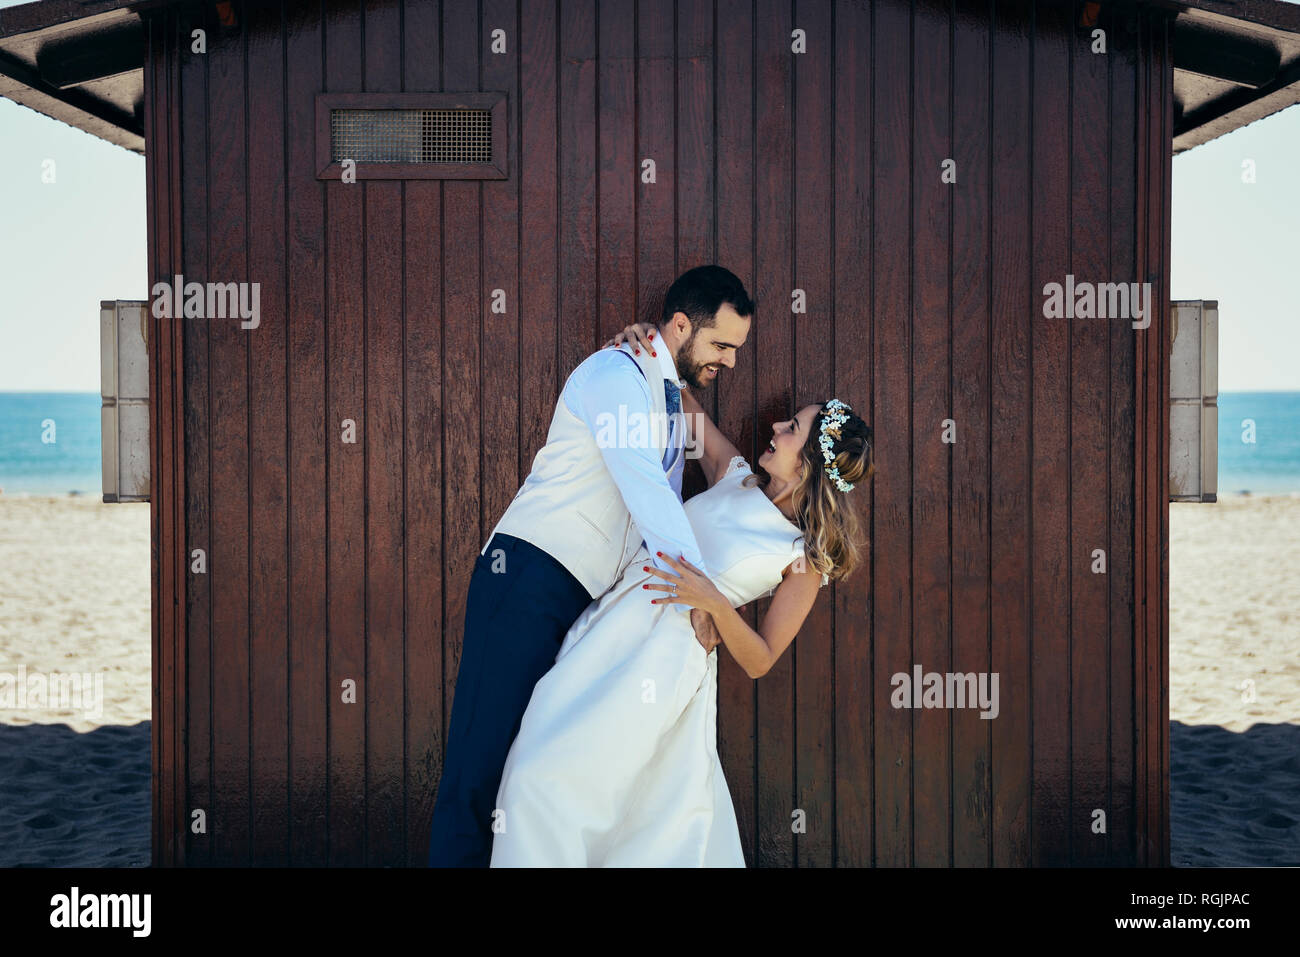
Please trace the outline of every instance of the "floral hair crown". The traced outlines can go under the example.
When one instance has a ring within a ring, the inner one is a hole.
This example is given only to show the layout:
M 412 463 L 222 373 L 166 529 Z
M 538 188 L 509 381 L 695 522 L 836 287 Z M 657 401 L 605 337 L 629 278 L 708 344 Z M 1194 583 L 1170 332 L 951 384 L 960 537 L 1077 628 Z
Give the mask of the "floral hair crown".
M 832 398 L 824 405 L 819 441 L 825 463 L 824 468 L 839 490 L 846 492 L 851 491 L 855 486 L 840 477 L 838 467 L 831 464 L 834 458 L 832 451 L 832 436 L 836 439 L 842 438 L 841 427 L 847 420 L 852 411 L 848 405 L 837 398 Z

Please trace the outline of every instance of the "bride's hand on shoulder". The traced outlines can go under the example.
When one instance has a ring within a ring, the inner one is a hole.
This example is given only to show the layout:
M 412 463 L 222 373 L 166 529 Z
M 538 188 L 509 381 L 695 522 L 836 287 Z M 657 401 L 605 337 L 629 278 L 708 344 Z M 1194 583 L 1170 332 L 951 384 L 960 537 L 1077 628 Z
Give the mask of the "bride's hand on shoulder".
M 643 588 L 667 593 L 663 597 L 651 599 L 652 604 L 680 603 L 715 615 L 731 608 L 727 600 L 707 576 L 683 557 L 675 559 L 660 552 L 656 554 L 669 564 L 677 574 L 666 572 L 652 565 L 643 566 L 644 570 L 666 580 L 666 584 L 650 583 L 644 584 Z
M 657 329 L 655 325 L 648 323 L 637 323 L 625 327 L 622 331 L 606 342 L 602 348 L 609 348 L 616 347 L 626 341 L 634 345 L 636 349 L 644 349 L 648 352 L 654 353 L 656 351 L 655 340 Z

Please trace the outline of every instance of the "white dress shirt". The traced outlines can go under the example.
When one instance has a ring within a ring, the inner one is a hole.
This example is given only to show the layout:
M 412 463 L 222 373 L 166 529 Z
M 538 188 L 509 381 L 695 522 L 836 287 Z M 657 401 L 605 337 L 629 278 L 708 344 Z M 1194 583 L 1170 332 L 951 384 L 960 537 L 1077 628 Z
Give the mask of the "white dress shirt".
M 670 454 L 664 457 L 657 442 L 641 442 L 619 433 L 617 443 L 601 442 L 602 423 L 605 437 L 611 434 L 609 422 L 651 422 L 651 387 L 663 389 L 663 382 L 649 383 L 634 363 L 616 349 L 603 349 L 581 374 L 573 374 L 560 396 L 570 411 L 585 423 L 597 440 L 602 457 L 657 567 L 676 575 L 670 565 L 654 556 L 656 552 L 686 559 L 707 576 L 707 569 L 681 502 L 680 491 L 675 491 L 665 468 L 665 459 L 672 460 L 671 451 L 682 444 L 684 431 L 676 421 L 670 431 Z M 655 352 L 664 378 L 682 386 L 672 355 L 662 344 Z M 686 605 L 674 604 L 675 609 L 686 610 Z M 676 469 L 684 467 L 679 455 Z

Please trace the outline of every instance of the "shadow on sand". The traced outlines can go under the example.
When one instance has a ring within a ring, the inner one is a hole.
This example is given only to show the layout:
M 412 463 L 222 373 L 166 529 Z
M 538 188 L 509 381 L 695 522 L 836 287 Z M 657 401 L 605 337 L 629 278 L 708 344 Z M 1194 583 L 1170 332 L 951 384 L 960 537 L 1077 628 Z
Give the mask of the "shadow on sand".
M 1300 725 L 1259 723 L 1240 733 L 1215 725 L 1192 726 L 1172 720 L 1170 740 L 1171 865 L 1176 866 L 1300 866 Z
M 126 867 L 149 866 L 151 859 L 151 768 L 150 721 L 143 721 L 131 726 L 104 726 L 82 734 L 64 724 L 0 725 L 0 867 L 42 867 L 81 866 Z

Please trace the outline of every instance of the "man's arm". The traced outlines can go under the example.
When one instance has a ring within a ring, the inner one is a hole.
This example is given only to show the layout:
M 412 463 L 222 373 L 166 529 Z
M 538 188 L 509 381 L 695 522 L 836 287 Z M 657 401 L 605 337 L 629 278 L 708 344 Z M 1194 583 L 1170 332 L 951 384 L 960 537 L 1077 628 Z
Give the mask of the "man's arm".
M 562 397 L 572 412 L 584 421 L 595 437 L 604 461 L 657 567 L 672 573 L 671 567 L 654 555 L 661 551 L 675 558 L 682 555 L 708 575 L 700 551 L 682 504 L 669 482 L 662 463 L 663 449 L 652 442 L 640 441 L 653 424 L 650 415 L 652 408 L 647 380 L 624 356 L 612 350 L 602 354 L 602 362 Z M 625 422 L 641 447 L 633 447 L 629 434 L 620 434 L 619 424 Z M 637 431 L 637 422 L 644 422 L 647 428 Z M 626 410 L 620 417 L 620 405 Z

